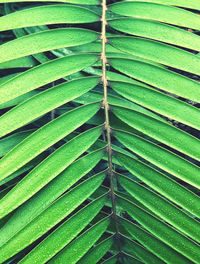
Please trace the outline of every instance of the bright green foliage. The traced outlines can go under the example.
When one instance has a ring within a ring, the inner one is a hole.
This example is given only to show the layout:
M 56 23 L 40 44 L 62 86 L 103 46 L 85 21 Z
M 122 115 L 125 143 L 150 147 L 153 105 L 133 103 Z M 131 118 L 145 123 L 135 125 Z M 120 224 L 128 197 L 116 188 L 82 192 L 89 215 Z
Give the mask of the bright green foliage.
M 200 55 L 200 0 L 116 0 L 59 0 L 53 1 L 41 0 L 0 0 L 0 71 L 2 75 L 0 85 L 0 264 L 46 264 L 180 264 L 200 264 L 200 122 Z
M 195 121 L 199 118 L 200 110 L 196 108 L 189 104 L 184 103 L 174 98 L 153 89 L 148 88 L 123 82 L 111 82 L 111 87 L 118 93 L 128 99 L 132 101 L 150 109 L 160 114 L 170 118 L 175 119 L 179 121 L 197 129 L 200 129 L 200 124 Z M 178 129 L 173 129 L 174 132 L 179 133 Z
M 165 5 L 159 5 L 154 3 L 136 2 L 119 2 L 121 3 L 117 3 L 110 6 L 110 10 L 114 12 L 115 13 L 125 16 L 134 17 L 145 19 L 153 20 L 170 24 L 178 25 L 179 26 L 189 28 L 193 28 L 199 30 L 200 21 L 200 17 L 197 15 L 182 9 L 178 9 L 174 7 Z
M 141 81 L 154 86 L 167 92 L 198 102 L 200 99 L 199 83 L 183 76 L 177 74 L 168 70 L 163 69 L 159 67 L 153 66 L 153 65 L 138 61 L 134 60 L 113 58 L 109 60 L 112 66 L 116 69 L 126 74 Z M 175 84 L 178 83 L 181 87 L 181 89 Z M 159 76 L 159 78 L 154 79 L 154 76 Z
M 143 58 L 163 64 L 172 67 L 176 68 L 193 73 L 199 75 L 200 73 L 199 65 L 200 59 L 199 57 L 193 54 L 169 45 L 162 43 L 141 38 L 135 37 L 110 37 L 108 40 L 110 44 L 117 47 L 121 50 L 132 55 L 137 55 Z M 187 62 L 190 61 L 190 63 Z
M 4 44 L 1 46 L 0 53 L 0 58 L 1 58 L 0 62 L 3 62 L 19 58 L 25 56 L 54 49 L 69 47 L 80 45 L 94 41 L 98 38 L 98 34 L 92 31 L 81 29 L 66 28 L 68 29 L 61 29 L 49 30 L 42 32 L 37 33 L 22 37 Z
M 136 35 L 141 37 L 145 37 L 176 45 L 195 50 L 199 51 L 200 49 L 200 41 L 198 36 L 186 31 L 184 31 L 176 27 L 172 27 L 171 25 L 163 24 L 159 22 L 152 20 L 141 19 L 133 18 L 118 18 L 109 22 L 110 26 L 115 29 L 132 35 Z M 162 32 L 162 34 L 159 33 Z
M 1 85 L 0 90 L 1 94 L 0 99 L 2 103 L 6 102 L 21 95 L 51 82 L 66 76 L 77 72 L 80 70 L 93 64 L 97 61 L 98 57 L 97 55 L 89 54 L 81 54 L 77 55 L 73 55 L 62 58 L 56 59 L 33 68 L 9 80 Z M 48 75 L 44 75 L 46 71 L 48 71 Z M 26 84 L 30 83 L 30 85 Z
M 6 30 L 26 27 L 42 25 L 46 24 L 77 23 L 87 23 L 94 22 L 98 21 L 99 17 L 93 12 L 87 9 L 82 8 L 74 6 L 60 5 L 50 5 L 44 6 L 23 10 L 23 11 L 10 14 L 1 18 L 1 23 L 0 30 L 2 31 Z M 70 32 L 68 36 L 73 38 L 73 34 L 70 36 Z M 78 42 L 77 45 L 81 45 Z
M 82 264 L 86 263 L 91 264 L 96 262 L 102 258 L 110 248 L 112 246 L 113 242 L 113 237 L 109 237 L 109 238 L 98 244 L 82 258 L 81 259 L 78 263 L 78 264 Z
M 50 89 L 44 91 L 38 94 L 23 102 L 4 115 L 0 119 L 0 125 L 2 128 L 6 127 L 6 131 L 12 131 L 47 113 L 52 110 L 78 97 L 87 92 L 98 84 L 99 78 L 93 77 L 89 77 L 85 78 L 77 79 L 54 87 Z M 8 125 L 9 122 L 9 127 Z
M 45 233 L 51 228 L 63 219 L 68 215 L 75 209 L 90 195 L 95 191 L 95 188 L 98 188 L 105 176 L 105 172 L 100 175 L 97 175 L 81 184 L 76 187 L 49 206 L 46 210 L 43 211 L 36 217 L 24 228 L 23 228 L 10 239 L 6 241 L 6 243 L 2 245 L 1 250 L 1 258 L 5 260 L 15 254 L 20 250 L 24 248 L 29 244 Z M 82 196 L 79 194 L 82 193 Z
M 57 229 L 41 243 L 25 258 L 20 263 L 38 263 L 43 262 L 48 260 L 52 257 L 69 243 L 78 234 L 84 229 L 95 216 L 100 210 L 103 206 L 106 200 L 104 195 L 104 197 L 96 200 L 81 210 L 73 216 L 63 224 Z M 93 186 L 90 183 L 89 188 L 91 190 Z

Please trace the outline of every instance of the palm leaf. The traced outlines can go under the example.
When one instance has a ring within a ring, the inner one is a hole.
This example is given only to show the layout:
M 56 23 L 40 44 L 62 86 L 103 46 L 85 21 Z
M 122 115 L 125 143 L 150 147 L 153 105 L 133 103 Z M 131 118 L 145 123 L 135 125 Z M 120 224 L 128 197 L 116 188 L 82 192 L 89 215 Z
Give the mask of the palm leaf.
M 1 9 L 0 26 L 1 37 L 0 54 L 0 69 L 2 76 L 0 83 L 0 198 L 0 263 L 52 263 L 87 264 L 103 263 L 166 264 L 200 263 L 199 245 L 200 241 L 200 200 L 199 196 L 200 154 L 199 126 L 200 78 L 200 40 L 199 36 L 200 22 L 200 5 L 199 0 L 188 1 L 184 0 L 127 0 L 121 1 L 101 0 L 35 1 L 19 1 L 1 0 L 0 5 Z

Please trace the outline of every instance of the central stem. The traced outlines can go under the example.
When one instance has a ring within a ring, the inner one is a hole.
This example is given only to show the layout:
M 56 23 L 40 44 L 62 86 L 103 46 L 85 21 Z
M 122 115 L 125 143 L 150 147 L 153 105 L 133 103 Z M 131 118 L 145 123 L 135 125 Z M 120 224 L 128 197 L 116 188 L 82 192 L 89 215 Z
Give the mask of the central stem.
M 107 62 L 106 53 L 106 45 L 107 41 L 106 34 L 106 27 L 107 23 L 106 18 L 106 13 L 107 9 L 106 0 L 102 0 L 102 16 L 101 20 L 102 24 L 102 31 L 101 35 L 102 45 L 101 59 L 102 63 L 102 82 L 103 86 L 104 94 L 103 104 L 105 113 L 105 127 L 107 142 L 108 164 L 108 174 L 110 178 L 110 192 L 112 204 L 112 215 L 115 225 L 116 237 L 118 245 L 119 251 L 121 254 L 121 249 L 119 231 L 117 215 L 116 210 L 116 204 L 115 202 L 116 198 L 114 186 L 114 179 L 115 175 L 113 169 L 112 157 L 111 136 L 111 130 L 109 118 L 109 108 L 107 88 L 108 88 L 108 82 L 106 74 L 106 66 Z

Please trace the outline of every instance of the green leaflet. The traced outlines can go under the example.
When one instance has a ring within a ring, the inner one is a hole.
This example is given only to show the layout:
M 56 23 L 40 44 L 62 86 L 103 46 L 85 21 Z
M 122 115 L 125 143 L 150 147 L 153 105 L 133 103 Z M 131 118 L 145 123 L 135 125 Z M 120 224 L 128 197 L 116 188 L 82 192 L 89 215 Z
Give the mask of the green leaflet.
M 38 64 L 36 60 L 31 56 L 25 56 L 27 57 L 23 57 L 16 59 L 12 60 L 1 63 L 0 64 L 0 69 L 18 68 L 30 68 L 37 65 Z
M 153 65 L 142 62 L 127 59 L 111 58 L 109 61 L 111 65 L 116 69 L 125 74 L 129 76 L 137 79 L 151 85 L 166 91 L 177 95 L 197 102 L 200 101 L 200 84 L 193 80 L 168 70 L 157 67 Z
M 0 160 L 0 168 L 1 166 L 0 175 L 0 179 L 2 180 L 25 164 L 29 161 L 54 144 L 72 132 L 83 124 L 88 120 L 98 111 L 100 107 L 100 103 L 98 102 L 79 107 L 68 112 L 48 123 L 33 133 L 23 141 L 19 144 L 11 151 Z M 66 127 L 66 123 L 69 125 Z M 20 156 L 18 155 L 20 151 Z
M 161 258 L 161 264 L 163 259 L 164 263 L 174 264 L 175 263 L 180 264 L 184 263 L 185 264 L 192 264 L 192 262 L 187 259 L 186 258 L 181 256 L 178 252 L 175 251 L 164 243 L 160 241 L 142 228 L 128 221 L 123 218 L 120 218 L 119 221 L 122 225 L 131 235 L 134 239 L 136 239 L 149 250 L 154 254 L 160 258 Z M 131 207 L 131 206 L 123 200 L 120 200 L 120 204 L 125 205 L 125 209 L 127 206 L 127 209 L 128 213 Z M 142 258 L 143 256 L 146 261 L 149 254 L 145 252 L 145 255 L 142 251 Z M 143 260 L 144 262 L 149 264 L 152 258 L 152 254 L 150 254 L 150 260 L 147 262 Z M 156 263 L 154 264 L 160 263 L 160 259 L 155 262 L 155 258 L 154 256 L 154 261 L 151 263 Z M 134 244 L 132 243 L 134 250 L 137 250 L 138 248 L 135 249 Z M 137 251 L 132 251 L 137 255 Z M 140 255 L 141 254 L 141 250 L 140 249 L 139 254 Z
M 200 58 L 197 56 L 191 53 L 175 47 L 154 41 L 136 37 L 111 37 L 107 39 L 111 45 L 117 49 L 130 54 L 139 56 L 146 59 L 172 67 L 193 73 L 199 75 L 200 75 Z
M 200 118 L 200 110 L 175 98 L 171 97 L 153 89 L 140 86 L 122 82 L 110 82 L 110 85 L 113 89 L 115 91 L 121 95 L 135 103 L 139 104 L 147 108 L 160 114 L 188 125 L 196 129 L 200 129 L 200 125 L 198 121 Z
M 87 150 L 98 138 L 101 134 L 102 130 L 102 125 L 89 130 L 79 135 L 64 145 L 59 148 L 54 152 L 50 155 L 42 162 L 37 166 L 24 178 L 18 184 L 18 185 L 9 192 L 6 197 L 0 201 L 0 219 L 22 204 L 30 198 L 37 192 L 41 189 L 49 182 L 53 179 L 66 168 L 77 158 Z
M 76 4 L 89 5 L 96 5 L 100 4 L 100 0 L 68 0 L 64 1 L 64 2 Z
M 190 191 L 180 185 L 179 184 L 163 174 L 162 174 L 141 162 L 131 157 L 126 155 L 119 152 L 115 152 L 115 157 L 119 162 L 123 166 L 139 179 L 154 190 L 158 192 L 165 197 L 199 218 L 200 218 L 200 214 L 199 210 L 200 206 L 200 198 L 196 195 Z
M 14 147 L 28 136 L 35 130 L 27 130 L 25 131 L 19 132 L 11 135 L 7 137 L 0 140 L 0 157 L 6 154 L 7 153 Z
M 0 191 L 0 199 L 1 199 L 14 187 L 12 186 L 10 187 L 8 187 L 3 190 Z
M 32 97 L 26 101 L 23 102 L 0 117 L 0 124 L 1 130 L 3 134 L 7 134 L 11 132 L 37 118 L 58 107 L 62 105 L 87 92 L 97 85 L 99 81 L 99 77 L 86 77 L 67 82 L 46 90 L 42 92 L 37 95 Z
M 39 264 L 45 263 L 55 255 L 72 241 L 92 220 L 99 212 L 104 205 L 106 200 L 105 196 L 92 202 L 87 206 L 82 209 L 76 213 L 60 226 L 51 234 L 44 240 L 35 248 L 24 258 L 19 262 L 24 264 L 41 263 Z
M 76 28 L 67 28 L 65 29 L 58 29 L 48 30 L 37 33 L 31 34 L 8 42 L 0 46 L 0 63 L 3 62 L 19 58 L 25 56 L 54 49 L 74 46 L 92 42 L 98 38 L 98 33 L 94 32 L 94 31 Z
M 111 21 L 109 21 L 109 25 L 113 28 L 122 32 L 143 37 L 145 37 L 165 42 L 166 43 L 172 44 L 190 49 L 192 49 L 198 51 L 200 50 L 200 41 L 199 36 L 196 35 L 190 32 L 168 25 L 153 21 L 143 19 L 127 18 L 118 18 L 120 19 L 115 19 Z
M 134 241 L 131 240 L 127 238 L 123 237 L 124 240 L 125 238 L 125 246 L 123 247 L 123 251 L 127 253 L 135 256 L 146 264 L 165 264 L 165 262 L 164 262 L 149 251 L 147 250 L 143 247 Z M 145 233 L 141 228 L 141 233 L 145 234 Z M 123 219 L 120 219 L 122 224 L 123 224 Z M 140 231 L 140 229 L 138 227 L 137 231 L 139 231 L 138 234 Z M 129 232 L 130 232 L 131 228 L 130 230 L 126 230 Z M 151 241 L 151 245 L 152 243 L 153 238 Z M 127 227 L 124 229 L 128 229 Z M 141 237 L 144 238 L 144 236 Z
M 5 261 L 22 249 L 33 242 L 53 227 L 68 215 L 75 209 L 97 189 L 101 184 L 106 174 L 102 173 L 91 178 L 77 186 L 73 189 L 57 200 L 46 209 L 42 214 L 37 217 L 28 225 L 22 230 L 16 234 L 0 248 L 1 257 L 1 261 Z
M 199 167 L 178 156 L 167 150 L 136 135 L 122 131 L 115 130 L 115 137 L 125 146 L 136 154 L 155 165 L 159 168 L 172 174 L 176 177 L 198 188 L 200 187 L 200 179 L 196 177 L 199 175 L 200 169 Z
M 56 59 L 46 63 L 42 64 L 16 76 L 0 86 L 0 104 L 1 104 L 21 95 L 51 82 L 61 78 L 79 71 L 95 63 L 98 59 L 98 55 L 92 54 L 80 54 L 76 55 L 70 55 L 63 58 Z
M 101 236 L 106 230 L 110 222 L 109 216 L 96 224 L 90 228 L 85 232 L 73 241 L 70 245 L 66 247 L 57 255 L 51 260 L 48 262 L 51 264 L 55 263 L 57 264 L 62 263 L 66 263 L 75 264 L 94 244 Z M 76 254 L 73 253 L 76 252 Z
M 99 16 L 93 12 L 88 9 L 76 6 L 62 5 L 46 5 L 33 8 L 29 8 L 9 14 L 0 18 L 0 31 L 3 31 L 12 29 L 28 27 L 41 25 L 69 23 L 89 23 L 94 22 L 99 20 Z
M 154 213 L 160 217 L 165 221 L 173 226 L 182 232 L 186 235 L 198 242 L 200 240 L 199 236 L 200 232 L 200 223 L 191 217 L 186 214 L 171 203 L 157 194 L 150 190 L 135 182 L 129 178 L 118 174 L 118 178 L 119 182 L 125 190 L 142 203 L 146 206 Z M 200 254 L 200 252 L 197 253 Z
M 96 5 L 100 4 L 100 0 L 53 0 L 53 2 L 59 2 L 70 3 L 75 4 L 90 5 Z M 46 0 L 36 0 L 32 1 L 28 0 L 23 0 L 23 2 L 50 2 L 49 0 L 48 1 Z M 1 0 L 0 3 L 6 3 L 13 2 L 13 0 Z M 17 0 L 14 2 L 21 2 L 21 0 Z
M 199 0 L 187 1 L 189 0 L 145 0 L 145 2 L 157 3 L 161 4 L 177 6 L 184 7 L 188 8 L 195 9 L 199 10 L 200 9 L 200 5 Z M 128 2 L 130 1 L 133 2 L 137 1 L 136 2 L 139 0 L 123 0 Z
M 0 231 L 3 227 L 11 217 L 12 215 L 12 213 L 10 214 L 4 218 L 0 220 Z M 1 199 L 14 187 L 12 185 L 8 187 L 2 191 L 0 191 L 0 199 Z
M 158 63 L 154 62 L 151 60 L 146 59 L 141 57 L 129 54 L 120 52 L 120 50 L 119 50 L 115 52 L 107 52 L 106 55 L 108 58 L 125 58 L 130 59 L 137 60 L 147 63 L 149 63 L 156 66 L 163 68 L 164 68 L 166 67 Z
M 1 84 L 16 76 L 17 75 L 19 74 L 17 73 L 12 73 L 14 74 L 7 75 L 3 77 L 1 77 L 0 81 L 0 85 Z
M 11 237 L 16 233 L 17 233 L 23 228 L 30 223 L 33 219 L 39 215 L 55 200 L 60 196 L 68 189 L 84 176 L 100 161 L 103 156 L 104 149 L 99 149 L 77 160 L 44 187 L 35 195 L 16 210 L 13 216 L 4 226 L 1 230 L 0 235 L 1 233 L 0 240 L 0 246 L 6 242 Z
M 21 103 L 26 100 L 27 100 L 32 97 L 38 94 L 39 92 L 38 90 L 34 90 L 29 92 L 28 92 L 22 95 L 11 100 L 0 105 L 0 109 L 2 109 L 14 106 Z
M 127 200 L 120 198 L 117 203 L 122 206 L 124 210 L 144 228 L 151 233 L 149 241 L 147 239 L 145 243 L 149 243 L 148 248 L 151 252 L 157 252 L 156 256 L 157 255 L 161 254 L 167 255 L 170 260 L 171 258 L 172 264 L 174 259 L 178 259 L 180 264 L 187 263 L 187 258 L 195 261 L 199 259 L 199 246 L 189 239 L 178 232 L 172 227 L 164 222 L 159 220 L 143 210 L 139 207 Z M 158 243 L 162 245 L 161 250 L 162 248 L 162 254 L 158 247 L 151 248 L 153 244 L 152 243 L 152 238 L 156 244 Z M 157 242 L 155 241 L 155 237 L 157 237 Z M 190 261 L 189 263 L 193 264 Z M 177 253 L 180 252 L 181 254 Z
M 200 161 L 199 148 L 200 141 L 196 138 L 182 131 L 171 125 L 155 119 L 143 114 L 139 112 L 116 106 L 112 106 L 112 110 L 115 115 L 124 122 L 130 126 L 155 139 L 165 144 L 170 146 L 175 149 Z M 195 174 L 199 171 L 194 168 Z M 154 149 L 154 145 L 152 145 L 152 150 Z
M 17 176 L 18 178 L 19 176 L 18 181 L 22 178 L 20 177 L 23 173 L 28 172 L 36 166 L 43 160 L 47 157 L 47 155 L 44 151 L 44 153 L 42 153 L 38 156 L 33 159 L 16 171 L 9 176 L 0 181 L 0 186 L 5 185 L 3 184 L 8 184 L 8 185 L 12 184 L 12 180 L 14 179 L 16 180 Z
M 192 28 L 199 30 L 200 28 L 200 19 L 199 15 L 190 12 L 182 9 L 170 6 L 157 4 L 153 3 L 137 2 L 120 2 L 111 5 L 110 10 L 115 13 L 119 14 L 123 16 L 128 16 L 136 18 L 153 20 L 163 22 L 169 24 L 173 24 L 181 27 Z
M 113 243 L 113 237 L 108 237 L 110 238 L 106 239 L 92 248 L 89 252 L 80 259 L 80 261 L 78 261 L 78 264 L 86 264 L 84 263 L 90 264 L 94 264 L 98 263 L 99 260 L 108 252 L 111 247 Z
M 157 119 L 160 120 L 164 121 L 163 118 L 162 118 L 151 112 L 135 104 L 134 104 L 127 100 L 123 98 L 116 96 L 117 95 L 108 94 L 108 101 L 109 103 L 114 105 L 118 105 L 125 108 L 134 110 L 140 112 Z M 102 100 L 103 96 L 103 93 L 95 91 L 91 91 L 87 93 L 86 93 L 79 97 L 74 99 L 74 101 L 82 104 L 86 104 L 91 103 Z

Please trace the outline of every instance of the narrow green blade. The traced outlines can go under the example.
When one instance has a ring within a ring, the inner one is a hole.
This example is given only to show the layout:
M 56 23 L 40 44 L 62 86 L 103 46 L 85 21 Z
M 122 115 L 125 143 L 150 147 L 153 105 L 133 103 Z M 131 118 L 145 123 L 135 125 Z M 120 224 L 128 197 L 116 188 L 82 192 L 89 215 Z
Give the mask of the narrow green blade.
M 185 234 L 193 239 L 198 242 L 200 241 L 200 223 L 193 218 L 189 216 L 179 209 L 174 205 L 152 191 L 148 190 L 147 188 L 143 187 L 132 180 L 122 175 L 118 175 L 119 182 L 127 192 L 128 192 L 146 206 L 154 213 L 160 217 L 165 221 L 173 226 Z M 200 254 L 200 251 L 197 252 Z M 196 244 L 193 245 L 196 246 Z M 189 251 L 189 246 L 188 249 Z
M 170 25 L 162 24 L 162 23 L 149 20 L 133 18 L 118 18 L 111 21 L 109 21 L 109 25 L 113 28 L 120 31 L 133 35 L 138 35 L 136 36 L 144 37 L 160 41 L 171 44 L 198 51 L 200 50 L 200 41 L 199 36 L 192 33 Z
M 89 5 L 96 5 L 100 4 L 100 0 L 51 0 L 54 2 L 59 2 L 70 3 L 74 4 Z M 52 1 L 46 0 L 23 0 L 23 2 L 50 2 Z M 1 0 L 0 3 L 6 3 L 13 2 L 13 0 Z M 21 2 L 21 0 L 17 0 L 14 2 Z
M 79 135 L 55 151 L 36 167 L 18 183 L 16 187 L 11 190 L 0 202 L 0 218 L 2 218 L 9 213 L 15 209 L 29 199 L 36 193 L 52 180 L 60 173 L 65 169 L 77 158 L 87 150 L 98 138 L 102 132 L 102 126 L 100 126 L 89 130 Z
M 108 217 L 99 222 L 95 225 L 93 226 L 80 236 L 71 243 L 70 245 L 65 248 L 57 255 L 51 260 L 48 262 L 51 264 L 55 263 L 57 264 L 62 263 L 66 263 L 75 264 L 94 244 L 101 236 L 106 230 L 110 222 L 110 221 L 109 217 Z M 73 253 L 76 252 L 76 254 Z
M 56 59 L 46 63 L 42 64 L 16 76 L 0 86 L 0 104 L 1 104 L 21 95 L 44 85 L 61 78 L 79 71 L 95 63 L 98 59 L 98 55 L 92 54 L 80 54 L 76 55 L 71 55 L 61 58 Z M 2 131 L 0 135 L 2 137 Z
M 115 157 L 123 167 L 124 167 L 139 179 L 154 190 L 158 192 L 165 197 L 186 210 L 197 217 L 200 218 L 199 206 L 200 202 L 200 198 L 196 195 L 168 177 L 143 163 L 131 157 L 126 155 L 119 152 L 115 152 Z
M 187 1 L 189 0 L 145 0 L 145 2 L 157 3 L 162 4 L 176 6 L 184 7 L 192 9 L 196 9 L 198 10 L 200 9 L 200 5 L 199 0 Z M 134 1 L 138 2 L 138 0 L 123 0 L 129 2 L 127 1 L 136 2 Z
M 105 177 L 105 173 L 101 173 L 91 178 L 77 186 L 73 189 L 57 200 L 52 204 L 41 214 L 37 217 L 28 225 L 18 233 L 16 234 L 9 240 L 0 248 L 1 260 L 3 262 L 33 242 L 38 238 L 44 234 L 72 212 L 100 186 Z
M 137 37 L 111 37 L 107 39 L 111 45 L 115 48 L 127 53 L 134 55 L 159 63 L 185 71 L 190 72 L 194 74 L 200 75 L 200 59 L 198 56 L 191 53 L 175 47 L 154 41 L 141 38 Z
M 110 58 L 109 61 L 112 67 L 129 76 L 137 79 L 141 81 L 166 91 L 188 99 L 198 102 L 200 101 L 200 84 L 193 80 L 168 70 L 160 68 L 150 64 L 133 60 L 116 58 Z
M 141 245 L 127 238 L 125 238 L 125 244 L 123 248 L 123 251 L 127 253 L 135 256 L 146 264 L 165 264 L 165 262 L 161 260 L 161 259 L 157 257 L 145 248 L 143 247 L 144 245 L 145 247 L 144 243 L 142 243 L 143 245 L 142 247 Z M 151 241 L 151 244 L 155 239 L 154 237 Z M 130 230 L 126 230 L 131 233 L 130 231 L 131 229 L 130 227 Z M 124 229 L 128 229 L 128 224 L 127 227 Z M 140 231 L 139 227 L 137 231 Z M 141 234 L 143 230 L 141 228 Z M 144 236 L 141 237 L 144 239 Z M 136 238 L 136 234 L 134 234 L 135 236 Z M 145 234 L 145 233 L 146 232 L 142 233 Z M 124 224 L 126 225 L 125 222 Z M 166 248 L 165 246 L 164 248 Z M 122 221 L 123 223 L 123 220 Z
M 168 246 L 153 236 L 142 228 L 128 221 L 123 218 L 120 218 L 120 223 L 131 235 L 131 236 L 139 242 L 159 258 L 162 260 L 157 260 L 157 262 L 155 262 L 155 257 L 153 263 L 157 264 L 158 263 L 166 263 L 173 264 L 174 262 L 178 264 L 184 263 L 187 264 L 192 263 L 192 262 L 188 260 L 177 252 L 176 252 Z M 147 254 L 142 253 L 142 257 L 146 260 L 144 262 L 149 264 L 151 260 L 149 262 L 145 262 L 147 261 L 148 251 Z M 137 247 L 136 249 L 134 245 L 132 242 L 132 246 L 136 251 L 132 251 L 136 254 L 138 253 Z M 150 260 L 152 256 L 152 254 L 151 253 L 150 256 Z M 141 254 L 141 250 L 140 249 L 139 254 Z
M 9 14 L 1 17 L 0 20 L 0 31 L 10 30 L 12 29 L 28 27 L 41 25 L 56 24 L 62 24 L 66 23 L 70 24 L 77 23 L 89 23 L 99 21 L 99 16 L 91 10 L 84 8 L 76 6 L 64 5 L 47 5 L 31 8 L 29 8 Z
M 94 31 L 76 28 L 70 28 L 62 29 L 58 29 L 48 30 L 24 36 L 8 42 L 0 46 L 0 63 L 3 62 L 8 61 L 19 58 L 25 56 L 60 48 L 69 47 L 75 46 L 91 42 L 97 40 L 98 34 Z
M 48 123 L 33 133 L 29 136 L 23 141 L 19 144 L 0 160 L 0 180 L 4 179 L 12 173 L 14 172 L 32 159 L 57 142 L 72 132 L 77 128 L 83 124 L 88 120 L 98 111 L 100 107 L 100 102 L 96 103 L 90 104 L 72 110 Z M 68 126 L 65 125 L 68 124 Z
M 2 109 L 12 107 L 17 105 L 27 100 L 36 95 L 40 93 L 40 91 L 38 90 L 35 90 L 28 92 L 20 96 L 15 98 L 0 105 L 0 109 Z
M 110 86 L 118 93 L 126 98 L 147 108 L 160 114 L 188 125 L 199 130 L 200 130 L 200 123 L 198 122 L 200 119 L 200 111 L 199 109 L 174 98 L 159 92 L 153 89 L 127 83 L 121 82 L 110 82 Z
M 136 129 L 152 138 L 157 140 L 183 153 L 194 158 L 195 159 L 200 160 L 199 146 L 200 142 L 198 139 L 171 125 L 172 124 L 162 122 L 138 112 L 123 108 L 114 106 L 113 105 L 112 109 L 115 115 L 121 120 L 130 126 Z M 198 170 L 194 168 L 197 174 Z
M 35 66 L 38 65 L 37 61 L 31 56 L 25 56 L 27 57 L 23 57 L 16 59 L 12 60 L 1 63 L 0 64 L 0 69 L 4 69 L 19 68 L 30 68 Z
M 77 160 L 44 187 L 35 195 L 16 210 L 12 217 L 7 222 L 1 230 L 0 235 L 1 233 L 0 240 L 0 246 L 10 239 L 14 234 L 19 232 L 23 228 L 27 225 L 44 210 L 55 200 L 59 197 L 79 180 L 89 172 L 92 168 L 96 166 L 103 156 L 104 149 L 99 149 Z
M 136 135 L 120 131 L 115 130 L 115 135 L 118 140 L 129 149 L 138 155 L 165 171 L 172 174 L 176 177 L 192 185 L 197 188 L 200 188 L 200 179 L 197 179 L 196 175 L 199 175 L 200 169 L 199 167 L 178 156 L 173 153 L 158 146 Z
M 67 82 L 46 90 L 38 94 L 23 102 L 0 117 L 0 125 L 2 133 L 7 134 L 26 124 L 39 117 L 64 104 L 78 97 L 87 92 L 97 85 L 99 81 L 99 77 L 86 77 Z
M 84 263 L 90 264 L 94 264 L 98 263 L 99 260 L 108 252 L 111 247 L 113 243 L 113 237 L 109 237 L 109 238 L 103 241 L 92 248 L 92 250 L 91 250 L 78 261 L 78 264 L 86 264 Z
M 143 210 L 139 207 L 132 203 L 124 199 L 119 198 L 117 202 L 124 210 L 144 228 L 150 232 L 145 234 L 150 238 L 142 241 L 149 250 L 154 254 L 154 253 L 159 257 L 163 256 L 169 260 L 172 260 L 170 264 L 174 264 L 174 259 L 176 259 L 180 264 L 184 263 L 188 263 L 192 264 L 193 262 L 198 261 L 200 253 L 199 252 L 199 246 L 192 241 L 175 230 L 169 225 L 159 220 Z M 140 239 L 144 239 L 144 232 L 140 231 L 141 234 Z M 143 230 L 136 226 L 138 228 L 135 230 Z M 191 261 L 187 260 L 190 259 Z
M 129 16 L 131 17 L 145 19 L 158 21 L 179 26 L 181 27 L 192 28 L 199 30 L 200 28 L 200 19 L 199 15 L 193 13 L 182 9 L 170 6 L 152 3 L 138 2 L 118 2 L 120 3 L 113 4 L 110 6 L 110 10 L 115 13 L 124 16 Z
M 12 180 L 18 178 L 16 177 L 20 177 L 16 180 L 18 181 L 20 180 L 23 173 L 27 173 L 28 172 L 36 166 L 43 160 L 47 157 L 47 155 L 46 153 L 42 153 L 36 157 L 29 162 L 13 173 L 11 175 L 0 181 L 0 185 L 2 188 L 2 185 L 7 184 L 9 185 L 12 184 Z
M 32 130 L 27 130 L 16 133 L 9 136 L 0 140 L 0 157 L 6 154 L 7 153 L 18 144 L 28 136 L 35 131 L 31 129 Z
M 41 242 L 27 255 L 19 262 L 26 264 L 30 263 L 31 264 L 35 262 L 40 263 L 40 264 L 45 263 L 71 242 L 92 220 L 99 212 L 104 205 L 106 201 L 106 197 L 105 196 L 92 202 L 88 205 L 79 211 L 60 226 L 51 234 L 47 238 Z M 84 262 L 87 263 L 89 262 Z

